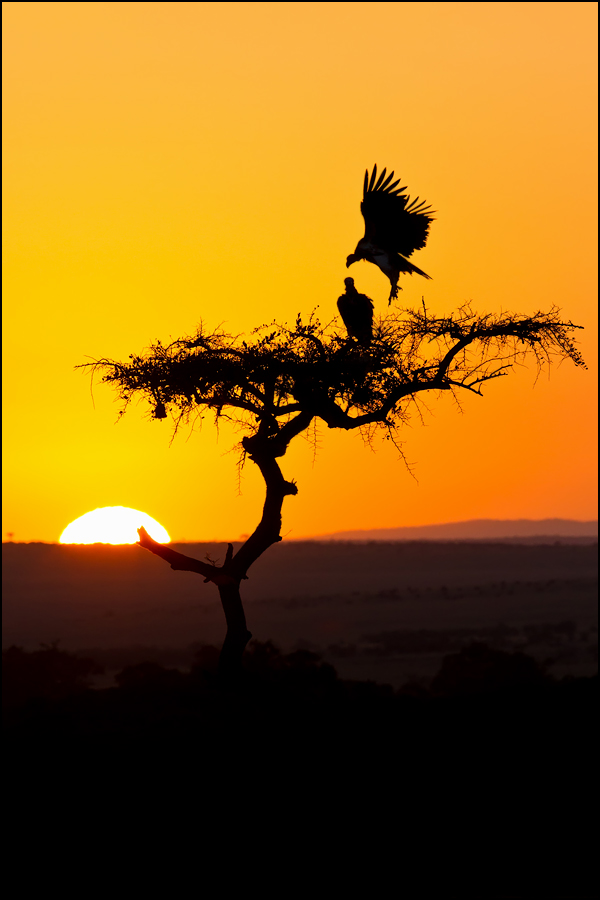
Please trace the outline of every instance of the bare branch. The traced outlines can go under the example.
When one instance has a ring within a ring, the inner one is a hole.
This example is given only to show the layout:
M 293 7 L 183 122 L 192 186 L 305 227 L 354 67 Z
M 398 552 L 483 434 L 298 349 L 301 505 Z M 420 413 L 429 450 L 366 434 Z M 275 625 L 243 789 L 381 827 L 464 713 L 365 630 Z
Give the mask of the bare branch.
M 214 410 L 219 418 L 229 409 L 240 411 L 237 420 L 250 439 L 255 434 L 269 437 L 271 451 L 282 456 L 296 428 L 297 417 L 319 418 L 330 428 L 353 429 L 398 427 L 406 421 L 411 402 L 423 391 L 466 390 L 480 394 L 482 385 L 507 373 L 512 366 L 532 357 L 539 368 L 555 359 L 571 359 L 576 366 L 585 366 L 570 334 L 579 327 L 562 320 L 558 308 L 528 317 L 511 314 L 476 316 L 467 305 L 449 317 L 433 317 L 426 309 L 393 311 L 375 323 L 373 341 L 364 347 L 337 330 L 335 323 L 323 327 L 313 315 L 305 325 L 299 316 L 293 329 L 275 324 L 256 329 L 250 340 L 220 332 L 208 333 L 200 329 L 195 336 L 175 341 L 165 347 L 159 341 L 144 354 L 130 357 L 127 363 L 101 359 L 83 366 L 102 373 L 102 381 L 116 386 L 125 410 L 134 395 L 148 398 L 155 418 L 165 418 L 170 407 L 178 426 L 203 407 Z
M 138 544 L 168 562 L 172 569 L 180 571 L 190 571 L 205 576 L 205 583 L 211 581 L 217 585 L 236 584 L 235 578 L 225 573 L 218 567 L 200 561 L 180 553 L 167 546 L 154 541 L 143 526 L 137 530 L 140 538 Z M 229 553 L 227 561 L 231 558 Z

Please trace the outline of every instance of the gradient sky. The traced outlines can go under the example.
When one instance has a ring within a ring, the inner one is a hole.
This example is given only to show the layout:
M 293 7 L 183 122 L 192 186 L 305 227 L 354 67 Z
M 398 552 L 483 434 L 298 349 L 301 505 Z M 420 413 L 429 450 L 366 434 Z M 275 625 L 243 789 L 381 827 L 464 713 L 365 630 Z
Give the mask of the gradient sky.
M 459 412 L 450 398 L 426 398 L 431 413 L 400 434 L 417 480 L 412 478 L 389 443 L 366 448 L 358 435 L 320 430 L 316 461 L 311 443 L 298 438 L 282 464 L 285 476 L 298 480 L 299 496 L 285 500 L 283 536 L 298 537 L 344 529 L 416 525 L 473 518 L 596 518 L 596 3 L 284 3 L 4 2 L 4 530 L 20 541 L 56 541 L 67 523 L 95 507 L 124 505 L 143 510 L 163 524 L 175 540 L 234 539 L 256 527 L 264 489 L 250 462 L 244 470 L 239 494 L 234 435 L 223 426 L 218 437 L 208 418 L 201 433 L 179 435 L 170 448 L 171 421 L 149 421 L 146 408 L 133 406 L 120 423 L 111 389 L 96 385 L 73 366 L 95 357 L 125 358 L 156 340 L 191 333 L 200 319 L 239 334 L 274 318 L 290 322 L 317 307 L 323 321 L 331 319 L 346 276 L 345 259 L 363 233 L 360 203 L 364 170 L 375 163 L 395 169 L 413 194 L 430 201 L 437 213 L 426 248 L 412 257 L 434 280 L 403 278 L 402 305 L 426 304 L 440 315 L 470 299 L 477 310 L 532 312 L 557 304 L 579 325 L 588 373 L 567 362 L 537 380 L 534 364 L 487 386 L 484 399 L 467 394 Z M 359 289 L 373 297 L 378 312 L 385 311 L 389 284 L 376 267 L 361 263 L 352 269 Z

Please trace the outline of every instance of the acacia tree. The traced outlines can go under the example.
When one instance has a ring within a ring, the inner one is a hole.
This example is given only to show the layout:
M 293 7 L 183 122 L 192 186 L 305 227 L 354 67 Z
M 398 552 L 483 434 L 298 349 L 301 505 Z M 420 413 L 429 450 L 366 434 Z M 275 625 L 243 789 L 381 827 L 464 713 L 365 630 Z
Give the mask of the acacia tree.
M 397 444 L 398 430 L 418 407 L 423 392 L 451 391 L 457 398 L 464 390 L 480 394 L 484 383 L 506 376 L 513 367 L 532 356 L 540 369 L 555 360 L 569 358 L 577 367 L 585 364 L 571 337 L 578 326 L 562 321 L 558 308 L 528 317 L 514 314 L 477 316 L 467 305 L 449 317 L 430 316 L 423 304 L 422 310 L 394 310 L 376 322 L 371 342 L 363 345 L 340 331 L 337 320 L 325 327 L 313 316 L 305 324 L 299 315 L 293 327 L 275 324 L 258 328 L 247 339 L 199 327 L 195 335 L 165 345 L 159 341 L 140 355 L 131 355 L 125 364 L 105 358 L 84 365 L 101 374 L 101 380 L 115 387 L 123 404 L 121 415 L 135 396 L 147 399 L 155 419 L 173 418 L 176 430 L 207 409 L 213 411 L 216 423 L 224 416 L 242 425 L 241 453 L 258 466 L 267 487 L 261 522 L 235 553 L 230 543 L 222 567 L 191 558 L 153 540 L 143 528 L 139 528 L 140 545 L 168 562 L 173 569 L 195 572 L 217 586 L 228 626 L 220 658 L 220 671 L 231 676 L 239 669 L 244 650 L 250 638 L 239 589 L 253 563 L 274 543 L 281 541 L 282 507 L 285 497 L 298 493 L 295 481 L 284 478 L 278 462 L 285 454 L 291 441 L 320 419 L 328 428 L 359 429 L 369 440 L 378 429 Z

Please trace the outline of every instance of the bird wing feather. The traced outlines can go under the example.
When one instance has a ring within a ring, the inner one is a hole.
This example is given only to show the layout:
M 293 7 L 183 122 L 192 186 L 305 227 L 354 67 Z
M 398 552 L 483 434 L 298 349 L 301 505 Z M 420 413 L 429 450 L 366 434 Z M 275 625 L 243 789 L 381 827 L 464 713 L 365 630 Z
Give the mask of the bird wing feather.
M 426 243 L 430 224 L 433 219 L 431 207 L 417 197 L 412 202 L 404 186 L 398 187 L 400 179 L 390 183 L 394 176 L 393 170 L 385 179 L 385 168 L 377 180 L 377 166 L 374 166 L 370 179 L 368 169 L 365 174 L 363 199 L 361 203 L 361 209 L 365 222 L 365 237 L 381 249 L 408 257 L 416 250 L 422 249 Z

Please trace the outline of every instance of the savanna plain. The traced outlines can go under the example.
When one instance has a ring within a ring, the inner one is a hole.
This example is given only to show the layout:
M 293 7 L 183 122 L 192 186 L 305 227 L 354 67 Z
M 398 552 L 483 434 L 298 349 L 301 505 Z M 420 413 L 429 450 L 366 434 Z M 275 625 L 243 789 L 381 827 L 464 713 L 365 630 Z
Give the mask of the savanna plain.
M 597 543 L 592 538 L 546 538 L 546 543 L 475 541 L 338 542 L 314 541 L 283 543 L 274 547 L 252 569 L 243 589 L 248 624 L 256 642 L 270 641 L 285 653 L 302 650 L 318 654 L 344 678 L 389 683 L 397 690 L 410 682 L 427 688 L 445 657 L 477 641 L 497 650 L 528 652 L 555 677 L 593 675 L 597 661 Z M 172 571 L 167 564 L 134 545 L 4 544 L 4 646 L 17 645 L 30 651 L 55 642 L 60 649 L 92 658 L 105 669 L 93 682 L 107 687 L 123 667 L 149 662 L 188 671 L 201 646 L 221 647 L 224 631 L 223 611 L 216 590 L 193 573 Z M 226 544 L 185 544 L 172 547 L 199 559 L 223 560 Z
M 588 817 L 596 779 L 597 538 L 561 538 L 492 541 L 283 541 L 256 563 L 243 585 L 248 623 L 254 636 L 245 653 L 243 678 L 235 685 L 220 682 L 217 664 L 224 631 L 223 611 L 216 590 L 193 573 L 172 571 L 164 561 L 134 545 L 4 544 L 4 707 L 8 767 L 20 811 L 25 789 L 64 800 L 65 785 L 90 782 L 117 803 L 139 791 L 139 803 L 155 805 L 163 795 L 199 803 L 207 820 L 226 814 L 227 798 L 250 789 L 268 809 L 323 810 L 329 831 L 356 820 L 372 822 L 373 839 L 391 834 L 381 810 L 396 809 L 395 830 L 425 833 L 449 856 L 419 874 L 419 896 L 507 898 L 595 896 L 594 833 Z M 198 559 L 223 560 L 225 544 L 181 544 L 173 547 Z M 474 863 L 465 869 L 456 850 L 465 845 Z

